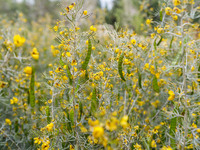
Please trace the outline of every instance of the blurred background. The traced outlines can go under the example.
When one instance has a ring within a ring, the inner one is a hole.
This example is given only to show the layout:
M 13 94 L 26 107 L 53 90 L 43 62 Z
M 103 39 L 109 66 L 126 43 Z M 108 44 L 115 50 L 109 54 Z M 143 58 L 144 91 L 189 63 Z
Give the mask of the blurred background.
M 132 28 L 139 33 L 141 26 L 147 18 L 151 16 L 154 12 L 159 10 L 158 5 L 158 0 L 139 0 L 141 1 L 135 0 L 85 0 L 84 10 L 85 9 L 92 13 L 97 17 L 95 19 L 100 21 L 96 23 L 106 23 L 110 24 L 114 26 L 115 22 L 118 22 L 120 26 Z M 58 20 L 60 16 L 59 15 L 60 7 L 71 3 L 75 0 L 0 0 L 0 16 L 8 18 L 12 20 L 16 18 L 19 13 L 23 13 L 28 22 L 35 21 L 42 17 L 49 16 L 54 21 Z
M 97 24 L 101 24 L 105 23 L 110 24 L 114 26 L 115 22 L 119 23 L 120 27 L 127 27 L 132 29 L 136 31 L 136 33 L 143 33 L 142 28 L 145 23 L 146 19 L 151 18 L 153 19 L 153 21 L 159 20 L 159 13 L 160 9 L 158 3 L 162 2 L 158 0 L 85 0 L 84 9 L 87 9 L 89 13 L 92 13 L 93 19 L 93 23 Z M 64 7 L 72 3 L 73 2 L 77 2 L 81 0 L 0 0 L 0 16 L 12 19 L 13 21 L 19 13 L 23 13 L 28 22 L 37 21 L 39 18 L 47 16 L 51 18 L 52 22 L 54 22 L 60 18 L 59 13 L 61 9 L 61 6 Z M 194 0 L 197 2 L 198 0 Z M 195 20 L 198 21 L 200 20 Z

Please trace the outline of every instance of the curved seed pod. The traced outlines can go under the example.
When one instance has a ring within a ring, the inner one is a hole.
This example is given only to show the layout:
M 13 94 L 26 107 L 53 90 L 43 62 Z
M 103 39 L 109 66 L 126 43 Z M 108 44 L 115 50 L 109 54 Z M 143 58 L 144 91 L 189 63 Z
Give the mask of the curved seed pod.
M 175 117 L 171 119 L 170 128 L 170 133 L 171 139 L 170 137 L 171 144 L 171 146 L 174 150 L 176 148 L 175 135 L 176 126 L 176 122 L 177 118 Z
M 142 77 L 140 72 L 139 71 L 138 69 L 138 83 L 140 90 L 142 87 Z
M 157 50 L 157 46 L 156 39 L 154 41 L 154 50 L 156 51 Z
M 29 91 L 30 90 L 29 94 L 30 102 L 31 107 L 34 108 L 35 106 L 35 86 L 34 88 L 35 84 L 34 86 L 35 82 L 35 69 L 36 68 L 32 67 L 32 71 L 30 85 Z
M 83 112 L 83 106 L 81 101 L 79 101 L 79 106 L 80 118 L 81 119 Z
M 98 104 L 96 94 L 96 88 L 94 88 L 93 91 L 92 96 L 91 107 L 91 111 L 94 112 L 95 112 L 98 106 Z
M 172 44 L 174 39 L 174 36 L 173 36 L 170 42 L 170 50 L 172 48 Z
M 163 13 L 161 9 L 160 11 L 160 21 L 162 21 L 163 17 Z
M 48 105 L 46 108 L 47 121 L 49 124 L 51 122 L 50 113 L 50 109 Z
M 71 86 L 72 84 L 72 77 L 69 66 L 67 65 L 66 69 L 68 78 L 69 78 L 69 82 Z M 65 65 L 62 59 L 62 55 L 61 54 L 59 62 L 62 67 Z
M 71 125 L 70 114 L 68 112 L 68 110 L 66 111 L 67 117 L 67 118 L 69 121 L 67 123 L 67 128 L 70 132 L 72 129 Z
M 198 79 L 200 79 L 200 66 L 199 64 L 198 71 Z M 199 83 L 200 86 L 200 81 L 198 81 Z
M 72 108 L 70 111 L 69 117 L 72 127 L 74 124 L 74 110 Z
M 157 77 L 155 75 L 152 82 L 153 90 L 158 93 L 160 92 L 160 91 L 157 80 Z
M 162 41 L 163 38 L 162 35 L 158 43 L 157 44 L 158 47 Z
M 91 56 L 92 48 L 91 40 L 89 38 L 88 40 L 88 50 L 84 63 L 83 63 L 81 68 L 84 70 L 86 70 L 87 67 Z
M 120 76 L 123 81 L 127 81 L 126 80 L 123 75 L 122 70 L 122 66 L 124 55 L 124 53 L 122 53 L 119 59 L 118 64 L 118 72 Z
M 15 131 L 15 133 L 17 133 L 19 128 L 18 120 L 16 120 L 14 125 Z

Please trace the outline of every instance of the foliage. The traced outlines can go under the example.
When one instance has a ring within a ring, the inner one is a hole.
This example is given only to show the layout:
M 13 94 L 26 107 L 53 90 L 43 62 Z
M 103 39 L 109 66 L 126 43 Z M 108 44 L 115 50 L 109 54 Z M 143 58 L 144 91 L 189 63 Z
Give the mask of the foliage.
M 163 150 L 172 149 L 199 149 L 200 137 L 200 125 L 199 121 L 200 107 L 199 61 L 200 43 L 199 23 L 193 21 L 199 17 L 200 7 L 193 1 L 167 0 L 159 4 L 160 9 L 156 15 L 160 18 L 156 21 L 149 17 L 141 27 L 145 34 L 141 36 L 127 28 L 114 29 L 108 25 L 95 24 L 90 21 L 91 14 L 84 9 L 84 1 L 78 1 L 61 7 L 61 20 L 56 22 L 55 27 L 50 27 L 51 22 L 50 18 L 42 18 L 37 22 L 32 22 L 31 27 L 27 24 L 23 14 L 19 14 L 15 22 L 4 19 L 0 20 L 0 48 L 1 52 L 0 57 L 0 121 L 0 149 L 40 149 L 44 150 L 51 149 L 134 149 L 138 150 L 147 149 L 159 149 Z

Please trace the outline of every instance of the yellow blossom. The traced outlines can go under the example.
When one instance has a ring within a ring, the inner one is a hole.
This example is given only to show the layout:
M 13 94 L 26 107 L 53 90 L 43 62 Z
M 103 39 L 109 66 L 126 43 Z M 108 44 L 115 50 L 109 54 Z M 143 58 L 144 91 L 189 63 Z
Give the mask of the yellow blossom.
M 97 29 L 92 25 L 91 27 L 90 25 L 90 30 L 94 32 L 96 32 Z
M 155 141 L 154 139 L 151 143 L 151 147 L 154 148 L 158 147 L 157 146 Z
M 20 36 L 21 35 L 15 35 L 13 39 L 14 43 L 16 47 L 20 47 L 23 46 L 26 40 L 25 38 Z
M 181 4 L 181 1 L 179 0 L 173 0 L 173 4 L 176 6 Z
M 115 117 L 112 117 L 111 120 L 107 120 L 106 123 L 106 129 L 112 131 L 116 130 L 117 129 L 118 121 Z
M 52 131 L 52 129 L 54 125 L 55 124 L 51 123 L 47 125 L 46 128 L 48 131 Z
M 166 15 L 171 15 L 172 11 L 173 10 L 169 7 L 166 7 L 165 10 Z
M 147 25 L 150 25 L 152 20 L 153 19 L 147 19 L 146 22 Z
M 132 39 L 131 42 L 134 46 L 136 44 L 136 40 L 134 39 Z
M 33 48 L 32 52 L 31 53 L 32 58 L 36 60 L 40 59 L 39 58 L 39 51 L 38 53 L 37 48 Z
M 94 127 L 93 134 L 94 139 L 95 138 L 99 138 L 103 136 L 104 135 L 104 131 L 103 127 L 99 126 L 95 126 L 97 127 Z
M 87 10 L 84 10 L 83 13 L 85 15 L 87 15 Z
M 24 68 L 24 73 L 28 74 L 29 75 L 33 74 L 32 73 L 32 67 L 28 66 Z
M 173 100 L 175 97 L 175 96 L 174 92 L 170 90 L 168 93 L 170 96 L 168 98 L 169 101 Z
M 124 116 L 123 116 L 120 122 L 120 125 L 124 128 L 128 127 L 129 123 L 128 125 L 128 116 L 126 115 Z
M 10 119 L 5 119 L 5 123 L 9 125 L 13 124 L 12 123 Z
M 37 144 L 41 144 L 42 140 L 40 137 L 36 137 L 35 139 L 34 137 L 34 143 Z

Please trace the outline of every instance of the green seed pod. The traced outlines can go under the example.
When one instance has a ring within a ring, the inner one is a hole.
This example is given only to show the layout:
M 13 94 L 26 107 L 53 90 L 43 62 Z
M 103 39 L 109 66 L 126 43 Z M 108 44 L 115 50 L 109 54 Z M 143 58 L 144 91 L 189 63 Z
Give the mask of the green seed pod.
M 123 75 L 122 70 L 122 66 L 124 55 L 124 53 L 122 53 L 119 59 L 118 64 L 118 72 L 120 76 L 123 81 L 127 81 L 126 80 Z
M 153 90 L 158 93 L 160 92 L 159 85 L 158 87 L 157 76 L 156 78 L 155 74 L 152 82 Z

